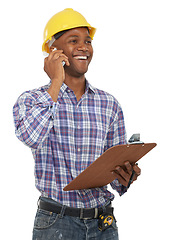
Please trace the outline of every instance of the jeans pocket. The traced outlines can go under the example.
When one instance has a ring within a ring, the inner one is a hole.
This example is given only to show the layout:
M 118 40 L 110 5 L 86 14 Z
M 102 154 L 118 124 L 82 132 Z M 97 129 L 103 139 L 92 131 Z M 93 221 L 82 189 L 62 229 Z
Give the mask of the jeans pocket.
M 58 217 L 58 214 L 51 212 L 39 209 L 38 208 L 36 215 L 34 223 L 34 228 L 37 229 L 44 229 L 49 227 L 53 225 L 56 221 Z

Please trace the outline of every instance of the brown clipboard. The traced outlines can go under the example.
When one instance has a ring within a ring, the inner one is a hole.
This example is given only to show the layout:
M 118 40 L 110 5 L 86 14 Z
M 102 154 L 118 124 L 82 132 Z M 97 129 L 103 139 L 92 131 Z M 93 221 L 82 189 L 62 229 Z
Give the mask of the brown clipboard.
M 117 145 L 113 147 L 112 147 L 106 151 L 89 166 L 81 173 L 74 179 L 63 189 L 64 191 L 77 190 L 93 188 L 100 187 L 104 186 L 112 182 L 115 178 L 113 171 L 114 170 L 116 166 L 121 166 L 123 167 L 125 161 L 129 161 L 131 163 L 135 163 L 150 151 L 158 144 L 154 143 L 147 143 L 145 144 L 137 144 Z

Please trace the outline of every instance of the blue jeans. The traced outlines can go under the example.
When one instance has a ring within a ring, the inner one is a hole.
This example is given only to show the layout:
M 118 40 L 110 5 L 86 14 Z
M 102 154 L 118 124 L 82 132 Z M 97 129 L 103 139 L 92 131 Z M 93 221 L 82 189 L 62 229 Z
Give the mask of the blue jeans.
M 66 216 L 68 215 L 58 214 L 54 213 L 39 209 L 38 209 L 36 214 L 33 231 L 33 240 L 118 240 L 118 231 L 117 226 L 115 220 L 113 223 L 109 228 L 102 232 L 98 229 L 98 219 L 92 219 L 84 220 L 76 217 Z

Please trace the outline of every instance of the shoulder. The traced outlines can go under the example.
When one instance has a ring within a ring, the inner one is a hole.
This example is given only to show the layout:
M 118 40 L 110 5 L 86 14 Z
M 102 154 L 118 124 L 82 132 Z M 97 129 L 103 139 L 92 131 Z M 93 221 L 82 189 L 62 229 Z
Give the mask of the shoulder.
M 114 110 L 115 111 L 120 108 L 121 110 L 121 106 L 118 100 L 111 94 L 103 90 L 96 88 L 94 88 L 95 94 L 95 99 L 99 101 L 100 101 L 103 106 L 107 106 L 109 108 Z
M 18 97 L 18 101 L 32 102 L 35 101 L 42 96 L 44 95 L 42 94 L 45 94 L 48 89 L 50 85 L 51 84 L 46 84 L 48 85 L 41 86 L 41 87 L 30 90 L 24 92 Z

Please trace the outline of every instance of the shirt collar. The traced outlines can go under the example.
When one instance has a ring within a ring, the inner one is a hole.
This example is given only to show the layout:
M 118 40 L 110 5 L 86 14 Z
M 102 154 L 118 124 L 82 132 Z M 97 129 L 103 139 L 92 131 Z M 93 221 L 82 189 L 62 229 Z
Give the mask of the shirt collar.
M 88 92 L 90 92 L 94 94 L 95 94 L 95 89 L 86 79 L 86 92 L 88 89 Z
M 86 79 L 86 85 L 85 92 L 89 91 L 87 92 L 89 93 L 91 93 L 95 94 L 95 89 Z M 72 90 L 64 83 L 63 83 L 60 89 L 59 97 L 61 95 L 62 96 L 63 95 L 65 91 L 70 90 Z

